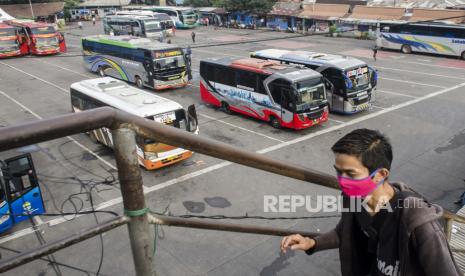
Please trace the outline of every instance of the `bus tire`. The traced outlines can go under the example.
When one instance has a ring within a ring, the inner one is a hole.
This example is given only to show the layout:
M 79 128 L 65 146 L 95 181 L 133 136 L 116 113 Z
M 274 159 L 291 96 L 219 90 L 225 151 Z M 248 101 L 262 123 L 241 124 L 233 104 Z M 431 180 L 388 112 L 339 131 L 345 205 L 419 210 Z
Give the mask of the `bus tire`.
M 271 126 L 277 129 L 280 129 L 281 128 L 281 124 L 279 120 L 279 119 L 274 116 L 270 116 L 269 122 Z
M 142 79 L 138 76 L 136 76 L 135 79 L 135 83 L 138 88 L 143 89 L 144 87 L 144 85 Z
M 465 51 L 463 51 L 461 55 L 461 59 L 464 60 L 465 60 Z
M 221 110 L 225 113 L 230 115 L 232 114 L 232 110 L 230 108 L 228 103 L 224 102 L 222 102 L 221 105 Z
M 101 77 L 105 77 L 106 75 L 103 67 L 101 66 L 100 65 L 98 69 L 98 73 Z
M 412 51 L 411 47 L 408 45 L 402 45 L 401 49 L 402 53 L 406 54 L 410 54 Z

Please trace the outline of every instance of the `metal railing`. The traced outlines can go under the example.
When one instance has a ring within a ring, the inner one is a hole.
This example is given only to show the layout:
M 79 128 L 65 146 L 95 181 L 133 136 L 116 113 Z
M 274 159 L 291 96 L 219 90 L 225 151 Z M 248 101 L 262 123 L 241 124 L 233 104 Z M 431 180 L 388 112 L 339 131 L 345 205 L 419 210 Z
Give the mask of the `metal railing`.
M 150 214 L 146 210 L 142 179 L 136 149 L 136 134 L 156 141 L 258 169 L 331 188 L 339 189 L 336 178 L 330 175 L 287 162 L 278 161 L 265 156 L 241 149 L 178 129 L 107 107 L 92 110 L 59 116 L 54 118 L 31 122 L 15 126 L 0 128 L 0 151 L 46 141 L 75 134 L 82 133 L 103 127 L 111 129 L 113 137 L 115 156 L 122 195 L 125 215 L 104 222 L 61 239 L 47 243 L 30 251 L 18 254 L 0 262 L 0 273 L 9 270 L 120 226 L 127 224 L 136 273 L 138 275 L 155 275 L 155 268 L 153 259 L 154 239 L 154 233 L 150 229 L 150 224 L 154 224 L 234 232 L 281 236 L 297 233 L 310 237 L 315 237 L 316 233 L 268 227 L 264 227 L 240 224 L 210 222 Z M 453 219 L 465 223 L 465 218 L 446 211 L 445 215 L 448 227 Z M 449 227 L 445 233 L 451 233 Z

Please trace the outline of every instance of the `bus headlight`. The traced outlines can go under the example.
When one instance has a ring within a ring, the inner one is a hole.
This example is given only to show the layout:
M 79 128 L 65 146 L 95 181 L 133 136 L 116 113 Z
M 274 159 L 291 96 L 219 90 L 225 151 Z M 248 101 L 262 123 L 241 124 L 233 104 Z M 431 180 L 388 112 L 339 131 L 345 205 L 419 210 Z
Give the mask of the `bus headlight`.
M 159 158 L 158 157 L 157 153 L 153 152 L 145 152 L 144 155 L 145 159 L 149 159 L 148 160 Z

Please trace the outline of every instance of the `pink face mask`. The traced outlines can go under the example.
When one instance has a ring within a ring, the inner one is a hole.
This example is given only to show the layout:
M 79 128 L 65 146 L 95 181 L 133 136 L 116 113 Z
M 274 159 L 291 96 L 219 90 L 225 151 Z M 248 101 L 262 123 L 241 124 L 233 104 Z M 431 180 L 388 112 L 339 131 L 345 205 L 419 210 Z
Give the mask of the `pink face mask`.
M 338 175 L 337 178 L 341 188 L 344 193 L 345 194 L 350 197 L 364 197 L 370 194 L 380 185 L 384 182 L 384 179 L 377 183 L 372 180 L 372 177 L 379 171 L 377 170 L 371 174 L 367 177 L 362 179 L 356 179 L 345 177 Z

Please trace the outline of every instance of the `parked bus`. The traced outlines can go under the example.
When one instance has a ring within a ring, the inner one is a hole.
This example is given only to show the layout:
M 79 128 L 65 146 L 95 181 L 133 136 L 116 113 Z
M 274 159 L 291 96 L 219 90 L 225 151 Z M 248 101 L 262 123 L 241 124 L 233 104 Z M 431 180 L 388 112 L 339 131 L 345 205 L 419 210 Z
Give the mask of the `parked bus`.
M 159 21 L 153 18 L 147 16 L 129 15 L 111 15 L 103 18 L 103 25 L 105 34 L 114 35 L 118 36 L 121 35 L 130 35 L 140 37 L 144 37 L 148 38 L 157 39 L 166 35 L 163 30 Z
M 18 35 L 16 28 L 12 26 L 2 23 L 0 23 L 0 58 L 12 57 L 27 54 L 28 50 L 26 41 L 23 42 Z
M 233 111 L 239 113 L 269 122 L 273 127 L 278 128 L 282 127 L 296 129 L 304 129 L 328 120 L 328 110 L 326 96 L 326 87 L 321 74 L 315 71 L 281 64 L 275 61 L 271 61 L 249 58 L 240 59 L 228 58 L 216 59 L 212 58 L 200 61 L 200 89 L 201 99 L 205 102 L 221 108 L 228 113 Z
M 45 213 L 45 208 L 41 191 L 31 155 L 29 154 L 24 154 L 19 156 L 13 157 L 0 162 L 0 234 L 12 228 L 16 224 L 25 220 L 33 219 L 32 216 L 43 214 Z
M 186 29 L 193 28 L 199 25 L 199 17 L 193 8 L 188 7 L 168 6 L 152 6 L 150 7 L 143 7 L 142 9 L 146 10 L 150 10 L 159 13 L 164 13 L 170 16 L 175 22 L 177 29 Z
M 66 45 L 64 37 L 61 33 L 57 31 L 55 25 L 46 23 L 15 20 L 11 20 L 6 23 L 10 25 L 16 27 L 21 41 L 28 41 L 28 53 L 35 55 L 48 55 L 66 52 Z
M 184 110 L 180 104 L 145 91 L 128 85 L 128 84 L 110 77 L 104 77 L 77 82 L 72 84 L 70 89 L 71 95 L 72 112 L 77 112 L 105 106 L 109 106 L 129 113 L 141 117 L 188 131 L 197 134 L 198 132 L 198 123 L 194 105 L 189 106 L 188 111 Z M 136 137 L 139 164 L 148 170 L 152 170 L 167 166 L 186 159 L 192 155 L 191 151 L 171 146 L 141 137 Z M 106 128 L 100 128 L 89 133 L 92 140 L 97 141 L 109 147 L 113 147 L 113 142 L 110 130 Z
M 124 10 L 122 11 L 118 11 L 114 14 L 116 15 L 135 16 L 145 16 L 150 17 L 160 22 L 160 28 L 164 31 L 167 36 L 171 36 L 174 35 L 175 22 L 171 17 L 164 13 L 159 13 L 148 10 Z
M 397 24 L 393 23 L 385 24 L 381 23 L 377 35 L 376 43 L 378 47 L 389 49 L 400 50 L 404 53 L 408 54 L 412 52 L 417 52 L 462 57 L 460 58 L 465 59 L 465 25 L 438 23 L 430 22 L 432 23 L 417 23 Z
M 373 90 L 377 85 L 377 71 L 369 66 L 361 60 L 346 56 L 334 55 L 304 51 L 293 51 L 274 49 L 268 49 L 254 52 L 250 56 L 257 58 L 278 61 L 282 63 L 300 65 L 304 66 L 321 73 L 332 85 L 332 89 L 327 89 L 327 94 L 329 105 L 331 112 L 350 114 L 359 112 L 370 108 L 375 99 L 375 94 Z
M 186 58 L 181 48 L 173 44 L 159 43 L 146 38 L 140 38 L 129 36 L 120 36 L 96 35 L 82 38 L 82 44 L 85 64 L 88 69 L 93 72 L 97 72 L 102 76 L 110 76 L 136 84 L 139 88 L 148 87 L 157 90 L 187 86 L 188 81 L 187 70 L 185 59 Z

